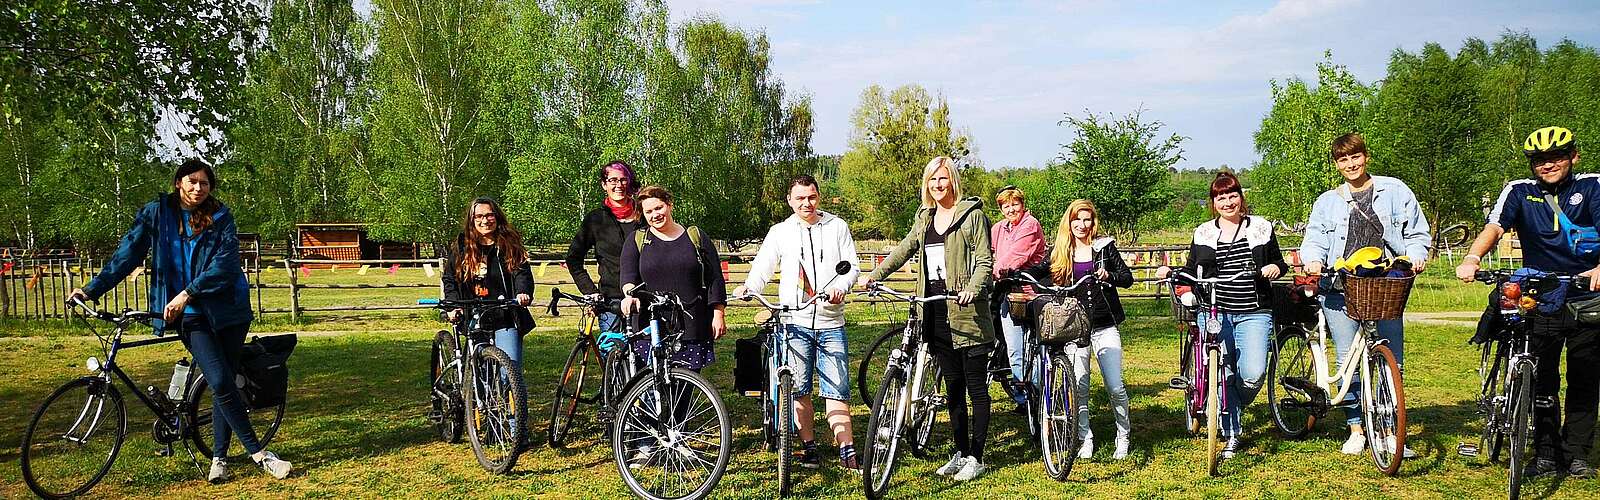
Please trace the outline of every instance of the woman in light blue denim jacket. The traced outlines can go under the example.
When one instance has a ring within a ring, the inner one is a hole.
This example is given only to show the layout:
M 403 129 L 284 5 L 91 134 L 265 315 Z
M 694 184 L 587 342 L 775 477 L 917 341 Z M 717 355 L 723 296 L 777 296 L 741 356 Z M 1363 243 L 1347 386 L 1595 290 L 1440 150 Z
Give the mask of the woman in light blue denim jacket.
M 1331 150 L 1332 159 L 1345 182 L 1319 196 L 1312 210 L 1300 252 L 1308 274 L 1321 274 L 1323 268 L 1365 246 L 1381 247 L 1388 256 L 1407 256 L 1419 273 L 1423 268 L 1431 246 L 1430 229 L 1413 192 L 1399 179 L 1367 174 L 1368 150 L 1360 134 L 1348 133 L 1334 140 Z M 1335 343 L 1341 365 L 1360 326 L 1345 313 L 1345 297 L 1342 292 L 1323 287 L 1322 312 Z M 1367 444 L 1362 429 L 1362 417 L 1357 406 L 1345 406 L 1345 414 L 1352 433 L 1340 450 L 1346 454 L 1360 454 Z M 1397 362 L 1403 363 L 1403 319 L 1377 321 L 1377 335 L 1388 341 Z M 1359 388 L 1352 388 L 1345 398 L 1346 405 L 1353 405 Z M 1406 448 L 1405 457 L 1413 457 L 1414 453 Z

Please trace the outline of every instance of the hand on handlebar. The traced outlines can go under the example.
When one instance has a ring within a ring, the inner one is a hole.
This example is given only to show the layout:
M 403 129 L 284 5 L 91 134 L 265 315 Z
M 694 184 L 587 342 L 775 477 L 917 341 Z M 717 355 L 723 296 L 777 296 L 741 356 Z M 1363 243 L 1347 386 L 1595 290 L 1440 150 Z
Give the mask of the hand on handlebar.
M 847 291 L 838 289 L 827 290 L 828 302 L 832 304 L 840 304 L 843 302 Z
M 526 306 L 530 304 L 532 300 L 531 296 L 527 294 L 520 294 L 520 293 L 515 296 L 516 303 L 520 306 Z
M 750 300 L 750 291 L 745 285 L 739 285 L 733 292 L 732 296 L 739 299 L 744 300 Z
M 1275 279 L 1282 274 L 1282 270 L 1275 264 L 1269 264 L 1260 269 L 1260 275 L 1269 280 Z
M 1457 266 L 1455 271 L 1456 277 L 1464 283 L 1470 283 L 1474 281 L 1476 273 L 1480 270 L 1479 262 L 1471 260 L 1464 260 L 1461 264 Z
M 861 275 L 857 280 L 855 286 L 859 289 L 866 289 L 871 287 L 876 281 L 865 275 Z
M 86 302 L 89 300 L 85 291 L 81 288 L 75 288 L 69 293 L 69 298 L 74 298 L 80 301 Z
M 957 304 L 963 306 L 968 305 L 976 298 L 976 293 L 968 291 L 963 291 L 958 294 L 957 299 Z
M 1159 279 L 1165 279 L 1169 276 L 1172 271 L 1172 268 L 1168 266 L 1161 266 L 1156 269 L 1155 276 Z
M 446 311 L 444 315 L 447 322 L 454 323 L 458 322 L 463 312 L 461 309 L 453 309 L 455 310 Z
M 639 299 L 630 296 L 623 298 L 620 304 L 620 308 L 623 316 L 631 317 L 634 311 L 638 310 L 640 302 Z
M 1321 275 L 1323 270 L 1323 263 L 1319 261 L 1314 262 L 1308 262 L 1304 264 L 1305 274 L 1310 275 Z

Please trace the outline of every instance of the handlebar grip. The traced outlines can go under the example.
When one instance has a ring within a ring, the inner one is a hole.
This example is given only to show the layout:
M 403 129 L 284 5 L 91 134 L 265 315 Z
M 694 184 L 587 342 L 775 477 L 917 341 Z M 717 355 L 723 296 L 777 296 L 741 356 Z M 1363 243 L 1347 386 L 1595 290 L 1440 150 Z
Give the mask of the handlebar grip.
M 547 315 L 554 317 L 559 317 L 560 314 L 558 306 L 559 296 L 554 296 L 554 292 L 553 295 L 547 307 Z
M 1591 277 L 1587 276 L 1578 276 L 1574 278 L 1573 283 L 1575 287 L 1586 290 L 1591 287 Z
M 1479 270 L 1474 273 L 1474 280 L 1481 283 L 1489 283 L 1493 282 L 1495 278 L 1494 273 L 1489 271 Z
M 440 299 L 420 299 L 416 302 L 420 305 L 440 305 Z

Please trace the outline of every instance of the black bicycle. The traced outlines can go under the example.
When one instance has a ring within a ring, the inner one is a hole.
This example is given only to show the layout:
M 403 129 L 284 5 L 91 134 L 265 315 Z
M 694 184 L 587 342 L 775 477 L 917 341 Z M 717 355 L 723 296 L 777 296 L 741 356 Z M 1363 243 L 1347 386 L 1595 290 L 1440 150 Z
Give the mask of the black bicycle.
M 594 300 L 553 289 L 546 313 L 552 317 L 559 316 L 559 302 L 565 300 L 583 307 L 583 315 L 579 322 L 581 326 L 562 371 L 552 402 L 551 415 L 548 428 L 548 444 L 553 448 L 565 447 L 567 435 L 578 416 L 578 406 L 582 404 L 597 405 L 596 420 L 608 425 L 613 421 L 614 407 L 632 373 L 629 351 L 626 347 L 625 333 L 600 331 L 598 318 L 601 312 L 621 313 L 617 308 L 605 299 Z M 589 384 L 591 363 L 600 373 L 600 384 L 592 393 L 586 394 L 585 387 Z
M 429 378 L 431 389 L 429 419 L 440 439 L 452 443 L 460 442 L 464 426 L 480 466 L 494 474 L 504 474 L 512 469 L 521 451 L 527 421 L 526 394 L 521 368 L 503 351 L 492 345 L 493 332 L 479 327 L 483 315 L 491 311 L 504 310 L 519 306 L 515 300 L 495 299 L 451 300 L 421 299 L 418 304 L 432 305 L 444 311 L 462 310 L 464 316 L 452 329 L 437 331 L 432 348 Z
M 118 380 L 156 416 L 151 430 L 154 441 L 163 446 L 161 456 L 173 456 L 173 443 L 182 443 L 198 471 L 196 455 L 209 459 L 213 452 L 209 441 L 212 436 L 211 394 L 200 370 L 192 370 L 164 392 L 151 385 L 142 390 L 116 363 L 120 350 L 179 341 L 179 335 L 124 342 L 123 335 L 134 325 L 149 326 L 158 314 L 131 310 L 118 314 L 101 311 L 74 297 L 66 302 L 84 313 L 84 325 L 100 340 L 104 363 L 91 356 L 85 364 L 90 374 L 64 384 L 51 393 L 34 412 L 25 431 L 21 448 L 21 465 L 24 481 L 35 494 L 48 499 L 82 496 L 108 474 L 127 436 L 127 414 L 122 394 L 114 381 Z M 263 448 L 269 444 L 278 429 L 285 411 L 283 402 L 273 407 L 246 409 Z M 113 324 L 110 335 L 103 335 L 86 319 L 90 317 Z

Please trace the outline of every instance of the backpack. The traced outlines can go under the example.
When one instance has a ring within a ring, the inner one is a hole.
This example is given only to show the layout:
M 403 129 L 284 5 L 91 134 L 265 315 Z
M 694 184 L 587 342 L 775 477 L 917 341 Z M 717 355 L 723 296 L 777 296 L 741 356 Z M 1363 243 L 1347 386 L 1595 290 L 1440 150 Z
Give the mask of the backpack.
M 257 410 L 275 407 L 284 404 L 289 382 L 289 374 L 286 362 L 297 343 L 297 336 L 293 334 L 262 337 L 257 336 L 244 346 L 241 355 L 241 365 L 236 377 L 237 385 L 243 392 L 247 403 L 251 409 Z

